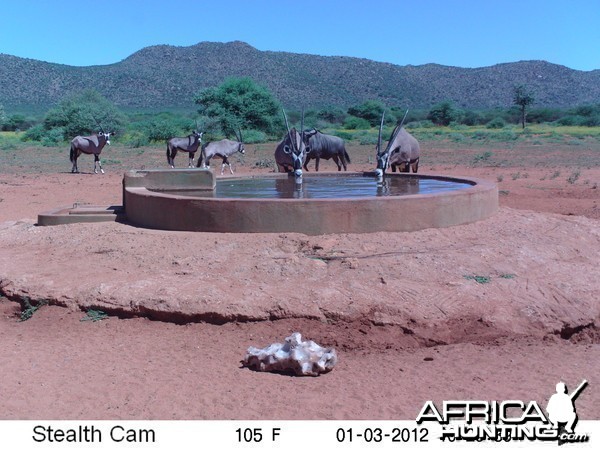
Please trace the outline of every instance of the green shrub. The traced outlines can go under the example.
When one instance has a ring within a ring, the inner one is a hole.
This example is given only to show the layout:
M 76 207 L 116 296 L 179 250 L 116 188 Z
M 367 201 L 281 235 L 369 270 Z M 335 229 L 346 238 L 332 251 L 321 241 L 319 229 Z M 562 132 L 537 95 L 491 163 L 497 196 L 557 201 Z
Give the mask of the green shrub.
M 459 117 L 459 112 L 454 107 L 451 102 L 445 101 L 434 106 L 430 111 L 427 118 L 437 125 L 448 126 L 452 122 L 456 121 Z
M 44 126 L 46 130 L 57 129 L 62 129 L 64 135 L 64 139 L 68 140 L 78 135 L 85 135 L 103 130 L 113 132 L 122 130 L 125 120 L 125 116 L 109 101 L 98 92 L 94 90 L 88 90 L 83 92 L 69 97 L 61 101 L 59 105 L 48 112 L 44 119 Z
M 167 120 L 158 120 L 150 123 L 146 130 L 146 134 L 149 141 L 158 142 L 167 142 L 170 138 L 181 135 L 188 134 L 190 133 L 182 133 L 180 128 L 176 124 L 171 121 Z
M 358 140 L 361 145 L 372 145 L 376 146 L 378 141 L 378 137 L 376 134 L 372 133 L 365 133 L 358 136 Z
M 331 124 L 343 124 L 344 121 L 347 115 L 345 111 L 338 107 L 333 106 L 329 107 L 326 107 L 317 112 L 317 118 Z
M 281 108 L 279 103 L 269 89 L 257 83 L 250 76 L 240 78 L 228 78 L 218 86 L 205 89 L 197 93 L 194 102 L 200 106 L 198 112 L 202 115 L 218 121 L 220 128 L 224 133 L 228 133 L 239 128 L 260 130 L 266 133 L 275 134 L 280 133 L 282 123 Z
M 486 124 L 486 128 L 493 129 L 500 129 L 505 128 L 506 124 L 505 120 L 499 117 L 497 117 Z
M 149 140 L 147 134 L 141 131 L 137 130 L 133 130 L 125 134 L 121 140 L 127 147 L 134 148 L 138 148 L 143 146 L 147 146 L 149 144 Z
M 64 135 L 65 131 L 63 127 L 57 127 L 50 130 L 46 131 L 41 140 L 42 145 L 46 147 L 54 147 L 64 142 Z
M 387 109 L 382 102 L 378 100 L 368 100 L 359 105 L 348 108 L 348 114 L 368 121 L 370 126 L 379 126 L 383 111 Z M 395 123 L 397 118 L 388 110 L 386 113 L 386 123 Z
M 350 132 L 339 130 L 335 130 L 333 133 L 333 135 L 337 136 L 347 141 L 353 140 L 354 136 L 354 134 Z
M 21 139 L 24 141 L 35 141 L 40 142 L 43 138 L 43 137 L 46 132 L 42 124 L 38 124 L 28 129 L 23 135 Z
M 348 130 L 365 129 L 371 129 L 371 124 L 365 119 L 353 116 L 348 116 L 344 121 L 343 127 Z
M 250 144 L 255 143 L 263 143 L 269 140 L 267 135 L 265 132 L 258 130 L 245 130 L 242 135 L 243 141 Z

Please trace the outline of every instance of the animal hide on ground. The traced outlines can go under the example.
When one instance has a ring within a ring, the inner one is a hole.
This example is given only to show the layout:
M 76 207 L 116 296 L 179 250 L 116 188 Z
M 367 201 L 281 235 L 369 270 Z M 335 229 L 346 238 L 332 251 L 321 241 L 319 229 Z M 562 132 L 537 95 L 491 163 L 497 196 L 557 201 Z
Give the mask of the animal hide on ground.
M 274 343 L 262 349 L 249 346 L 242 365 L 253 370 L 275 372 L 292 373 L 299 376 L 304 375 L 315 376 L 331 371 L 337 363 L 337 355 L 335 349 L 322 347 L 310 340 L 303 342 L 301 334 L 297 332 L 285 338 L 285 343 Z

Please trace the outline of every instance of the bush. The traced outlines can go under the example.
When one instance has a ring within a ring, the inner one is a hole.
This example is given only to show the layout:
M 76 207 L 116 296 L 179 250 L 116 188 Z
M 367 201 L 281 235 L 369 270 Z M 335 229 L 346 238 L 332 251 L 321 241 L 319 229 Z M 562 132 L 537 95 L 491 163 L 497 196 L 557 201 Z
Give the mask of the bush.
M 453 106 L 451 102 L 446 101 L 434 106 L 430 111 L 427 118 L 437 125 L 447 126 L 458 118 L 458 112 Z
M 532 123 L 539 123 L 552 122 L 559 119 L 562 114 L 560 110 L 556 109 L 544 108 L 538 109 L 532 109 L 528 112 L 527 117 L 528 121 Z
M 370 126 L 379 126 L 382 114 L 385 109 L 385 105 L 379 100 L 368 100 L 359 105 L 348 108 L 348 114 L 366 120 Z M 386 112 L 386 122 L 389 123 L 397 121 L 391 112 Z
M 23 135 L 21 139 L 24 141 L 35 141 L 40 142 L 43 138 L 46 132 L 47 132 L 42 124 L 38 124 L 28 129 Z
M 134 130 L 125 134 L 121 140 L 125 145 L 131 148 L 138 148 L 143 146 L 147 146 L 149 144 L 149 140 L 147 134 L 143 132 L 138 130 Z
M 486 122 L 484 117 L 480 112 L 468 110 L 464 112 L 461 123 L 468 126 L 481 125 Z
M 343 126 L 344 128 L 349 130 L 362 129 L 371 129 L 371 124 L 366 119 L 353 116 L 348 116 L 345 120 Z
M 344 120 L 345 120 L 347 115 L 345 111 L 338 107 L 333 106 L 329 107 L 326 107 L 317 112 L 317 118 L 322 120 L 330 124 L 343 124 Z
M 243 142 L 248 144 L 259 143 L 263 143 L 268 141 L 268 137 L 266 133 L 262 131 L 258 130 L 244 130 L 242 134 Z
M 29 128 L 33 125 L 35 121 L 21 114 L 15 114 L 10 116 L 6 119 L 2 125 L 1 129 L 4 131 L 23 131 Z
M 503 118 L 497 117 L 486 124 L 486 128 L 493 129 L 501 129 L 505 127 L 506 123 Z
M 354 134 L 350 132 L 348 132 L 336 130 L 336 131 L 333 132 L 333 135 L 337 136 L 347 141 L 353 140 L 354 136 Z
M 371 145 L 376 146 L 378 142 L 378 134 L 372 133 L 364 133 L 359 136 L 358 135 L 358 140 L 361 145 Z
M 50 130 L 46 131 L 41 140 L 42 145 L 46 147 L 54 147 L 64 142 L 65 141 L 64 136 L 65 130 L 61 127 L 57 127 Z
M 556 121 L 557 124 L 564 126 L 579 126 L 583 125 L 584 120 L 582 116 L 572 115 L 568 115 L 563 117 Z
M 461 133 L 459 133 L 453 132 L 449 134 L 449 139 L 454 142 L 461 142 L 465 140 L 465 136 Z
M 80 94 L 69 97 L 62 101 L 57 107 L 50 110 L 44 119 L 44 126 L 46 130 L 58 129 L 62 129 L 64 134 L 63 139 L 68 140 L 78 135 L 85 135 L 103 130 L 110 132 L 116 132 L 122 130 L 125 119 L 124 115 L 118 111 L 116 107 L 99 93 L 93 90 L 89 90 Z
M 421 121 L 410 122 L 405 125 L 405 128 L 411 129 L 409 128 L 431 128 L 435 127 L 435 124 L 429 120 L 423 120 Z
M 181 134 L 181 129 L 175 124 L 171 121 L 165 120 L 159 120 L 151 122 L 147 127 L 146 130 L 146 135 L 149 141 L 160 142 L 166 142 L 171 138 L 177 136 Z M 184 133 L 187 135 L 188 133 Z
M 268 89 L 254 82 L 251 78 L 230 78 L 226 80 L 219 86 L 205 89 L 196 94 L 195 101 L 199 106 L 199 114 L 218 120 L 222 132 L 226 134 L 239 128 L 259 130 L 269 134 L 275 134 L 281 130 L 281 108 L 279 103 Z

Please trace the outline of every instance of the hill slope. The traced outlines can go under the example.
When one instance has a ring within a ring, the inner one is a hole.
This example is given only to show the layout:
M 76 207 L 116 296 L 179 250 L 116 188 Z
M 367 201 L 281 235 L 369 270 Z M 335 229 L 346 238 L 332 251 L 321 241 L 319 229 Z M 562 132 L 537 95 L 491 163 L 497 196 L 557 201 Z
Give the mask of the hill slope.
M 120 107 L 142 109 L 194 108 L 193 95 L 201 89 L 216 85 L 229 76 L 248 76 L 267 86 L 286 106 L 298 109 L 300 104 L 309 107 L 332 105 L 346 107 L 370 99 L 380 99 L 392 106 L 427 108 L 440 101 L 451 100 L 459 107 L 474 108 L 506 107 L 511 105 L 512 86 L 525 83 L 534 92 L 537 106 L 555 106 L 564 107 L 597 102 L 600 97 L 600 70 L 584 72 L 541 61 L 525 61 L 472 69 L 437 65 L 402 66 L 349 57 L 329 57 L 281 52 L 260 51 L 242 42 L 219 43 L 203 42 L 189 47 L 155 46 L 144 48 L 118 63 L 102 66 L 77 67 L 50 63 L 0 54 L 0 103 L 7 107 L 47 109 L 68 95 L 90 88 L 96 89 Z

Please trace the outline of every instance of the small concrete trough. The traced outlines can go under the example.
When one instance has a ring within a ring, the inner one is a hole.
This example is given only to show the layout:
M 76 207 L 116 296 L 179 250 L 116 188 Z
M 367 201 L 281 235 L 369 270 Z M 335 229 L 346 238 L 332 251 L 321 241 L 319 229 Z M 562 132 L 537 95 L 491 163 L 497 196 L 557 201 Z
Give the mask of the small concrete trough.
M 48 226 L 69 224 L 78 223 L 111 222 L 122 220 L 124 216 L 122 206 L 101 206 L 85 204 L 73 204 L 75 205 L 62 207 L 38 214 L 37 224 L 40 226 Z

